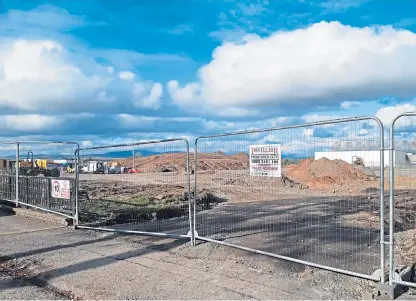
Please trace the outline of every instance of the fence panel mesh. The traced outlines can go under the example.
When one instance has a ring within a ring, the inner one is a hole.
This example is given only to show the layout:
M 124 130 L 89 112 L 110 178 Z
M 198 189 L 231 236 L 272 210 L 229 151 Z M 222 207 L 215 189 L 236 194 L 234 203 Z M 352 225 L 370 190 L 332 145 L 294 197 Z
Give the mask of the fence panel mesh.
M 369 275 L 380 266 L 380 162 L 381 132 L 378 123 L 372 119 L 300 127 L 204 137 L 197 139 L 196 190 L 196 229 L 199 239 L 206 238 L 260 251 L 363 274 Z M 278 167 L 279 162 L 282 166 L 280 178 Z
M 75 187 L 75 152 L 78 147 L 77 142 L 52 142 L 35 141 L 31 142 L 19 142 L 19 180 L 18 185 L 19 203 L 23 205 L 36 207 L 63 214 L 70 216 L 74 216 L 75 212 L 75 198 L 76 194 Z M 68 185 L 67 189 L 68 193 L 64 195 L 57 195 L 51 192 L 57 179 L 61 185 Z
M 188 167 L 189 153 L 188 142 L 183 139 L 175 139 L 153 142 L 148 142 L 119 146 L 112 146 L 88 149 L 80 149 L 79 154 L 79 226 L 110 229 L 118 231 L 135 231 L 187 236 L 190 230 L 189 217 L 189 204 L 190 200 Z
M 393 145 L 394 183 L 393 187 L 394 191 L 394 216 L 393 220 L 394 224 L 394 266 L 412 266 L 416 260 L 415 240 L 416 232 L 416 112 L 407 116 L 403 116 L 398 118 L 394 125 Z
M 0 143 L 0 200 L 10 201 L 15 202 L 16 197 L 15 188 L 15 183 L 16 179 L 15 174 L 16 171 L 15 168 L 17 145 L 16 143 Z

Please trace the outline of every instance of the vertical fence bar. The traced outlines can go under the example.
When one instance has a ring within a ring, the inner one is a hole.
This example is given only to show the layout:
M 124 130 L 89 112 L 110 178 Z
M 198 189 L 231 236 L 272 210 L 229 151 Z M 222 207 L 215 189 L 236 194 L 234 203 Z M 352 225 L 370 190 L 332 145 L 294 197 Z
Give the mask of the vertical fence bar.
M 78 148 L 75 152 L 75 156 L 74 154 L 75 160 L 75 202 L 74 225 L 75 227 L 78 226 L 79 222 L 79 146 Z
M 385 149 L 384 136 L 384 127 L 382 122 L 377 118 L 375 118 L 379 126 L 380 130 L 380 270 L 381 272 L 380 277 L 380 281 L 383 285 L 385 282 L 385 237 L 384 233 L 385 229 L 385 215 L 384 188 L 385 175 L 384 156 Z
M 193 212 L 193 231 L 195 234 L 195 235 L 193 243 L 194 247 L 196 244 L 196 238 L 197 234 L 196 229 L 196 210 L 197 190 L 197 184 L 198 178 L 197 180 L 197 175 L 198 167 L 197 169 L 198 155 L 198 150 L 197 152 L 198 146 L 198 137 L 195 141 L 194 146 L 194 193 Z
M 15 204 L 17 208 L 19 205 L 19 168 L 20 146 L 20 142 L 17 142 L 16 151 L 16 162 L 15 166 L 16 170 L 15 174 L 16 176 L 15 198 Z
M 190 237 L 191 245 L 194 245 L 195 238 L 194 225 L 193 227 L 192 216 L 192 199 L 190 185 L 190 160 L 189 147 L 189 143 L 186 139 L 186 165 L 187 183 L 187 187 L 188 191 L 187 195 L 188 199 L 188 205 L 189 223 L 190 231 L 191 239 Z
M 390 127 L 390 136 L 389 159 L 389 285 L 391 286 L 393 285 L 394 265 L 394 120 Z

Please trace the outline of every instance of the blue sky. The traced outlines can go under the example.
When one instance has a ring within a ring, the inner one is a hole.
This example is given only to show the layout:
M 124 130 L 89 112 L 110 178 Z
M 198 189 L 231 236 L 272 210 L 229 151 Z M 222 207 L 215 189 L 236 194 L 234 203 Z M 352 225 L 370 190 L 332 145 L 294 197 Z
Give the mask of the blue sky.
M 416 2 L 412 0 L 261 0 L 255 1 L 221 0 L 152 0 L 132 1 L 99 0 L 77 1 L 1 0 L 0 5 L 0 83 L 0 139 L 4 141 L 17 139 L 76 140 L 86 145 L 108 144 L 174 137 L 185 137 L 192 141 L 197 136 L 230 131 L 279 126 L 357 115 L 378 116 L 387 125 L 392 116 L 402 112 L 416 110 Z M 327 128 L 304 134 L 327 140 L 339 136 L 339 132 L 329 132 Z M 370 134 L 365 128 L 355 129 L 361 136 Z

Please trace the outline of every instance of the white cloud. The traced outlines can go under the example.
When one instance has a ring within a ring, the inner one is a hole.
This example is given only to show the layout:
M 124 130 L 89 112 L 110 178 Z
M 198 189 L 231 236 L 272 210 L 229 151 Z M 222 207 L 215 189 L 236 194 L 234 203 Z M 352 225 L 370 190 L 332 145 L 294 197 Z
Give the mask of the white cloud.
M 176 80 L 168 83 L 168 90 L 173 100 L 177 105 L 195 110 L 202 107 L 231 108 L 244 108 L 261 107 L 301 111 L 318 106 L 338 106 L 341 102 L 368 99 L 375 99 L 389 95 L 400 97 L 413 96 L 416 92 L 416 34 L 410 31 L 398 30 L 388 27 L 360 28 L 343 25 L 337 22 L 321 22 L 305 28 L 288 32 L 280 31 L 266 38 L 252 37 L 243 43 L 225 43 L 215 49 L 210 63 L 199 69 L 198 81 L 180 85 Z
M 352 107 L 356 107 L 361 105 L 361 102 L 357 101 L 345 101 L 341 103 L 341 107 L 344 109 L 348 109 Z
M 1 127 L 8 129 L 12 129 L 18 131 L 30 132 L 34 132 L 47 129 L 52 129 L 60 125 L 62 121 L 58 117 L 52 116 L 44 116 L 37 114 L 33 114 L 29 115 L 14 115 L 2 116 L 0 123 Z
M 0 29 L 9 31 L 24 30 L 36 27 L 50 28 L 62 30 L 67 30 L 72 28 L 85 26 L 88 22 L 83 17 L 71 15 L 65 10 L 55 6 L 49 5 L 41 5 L 32 10 L 27 11 L 15 10 L 9 10 L 8 13 L 0 18 Z
M 123 71 L 118 73 L 119 78 L 123 80 L 130 80 L 134 79 L 136 75 L 133 72 L 129 71 Z
M 394 118 L 400 114 L 408 112 L 416 112 L 416 106 L 412 104 L 408 103 L 404 103 L 406 104 L 402 104 L 395 106 L 391 106 L 382 108 L 377 111 L 376 116 L 378 118 L 382 121 L 384 125 L 389 126 Z M 402 121 L 402 125 L 405 125 L 403 124 L 405 117 L 400 120 Z M 416 116 L 413 120 L 414 124 L 416 120 Z M 399 122 L 398 125 L 400 126 Z
M 162 89 L 161 84 L 146 81 L 145 85 L 142 80 L 135 78 L 135 74 L 129 71 L 122 71 L 113 75 L 114 68 L 95 63 L 94 57 L 74 51 L 67 51 L 64 45 L 52 40 L 5 39 L 0 44 L 0 98 L 0 107 L 11 110 L 31 112 L 76 112 L 91 111 L 95 112 L 115 110 L 122 107 L 134 107 L 137 100 L 134 96 L 134 86 L 143 84 L 141 96 L 145 107 L 158 108 Z
M 135 105 L 140 108 L 159 109 L 161 105 L 161 98 L 163 94 L 163 88 L 162 84 L 158 83 L 150 84 L 150 93 L 149 90 L 149 83 L 136 83 L 133 89 L 133 95 L 136 100 Z

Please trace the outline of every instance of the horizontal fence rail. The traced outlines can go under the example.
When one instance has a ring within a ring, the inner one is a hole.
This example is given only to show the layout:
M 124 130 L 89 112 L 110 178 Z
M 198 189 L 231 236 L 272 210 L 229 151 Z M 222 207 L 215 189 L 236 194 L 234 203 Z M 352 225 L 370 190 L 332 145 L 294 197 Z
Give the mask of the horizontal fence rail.
M 384 281 L 384 177 L 384 131 L 382 123 L 376 118 L 360 117 L 270 129 L 247 131 L 200 137 L 195 142 L 194 220 L 196 239 L 214 242 L 317 267 L 377 281 Z M 381 267 L 381 279 L 371 274 Z
M 78 228 L 117 232 L 142 234 L 156 236 L 165 236 L 181 238 L 192 238 L 190 214 L 191 202 L 189 163 L 189 146 L 187 140 L 182 138 L 156 141 L 151 141 L 129 144 L 77 149 L 77 173 L 78 181 L 77 196 Z
M 412 267 L 416 262 L 415 246 L 416 228 L 416 132 L 416 112 L 410 112 L 401 114 L 394 118 L 390 127 L 390 154 L 389 159 L 390 163 L 389 204 L 389 282 L 390 285 L 398 284 L 411 287 L 416 288 L 416 284 L 412 278 L 408 279 L 401 279 L 396 275 L 400 275 L 399 266 Z

